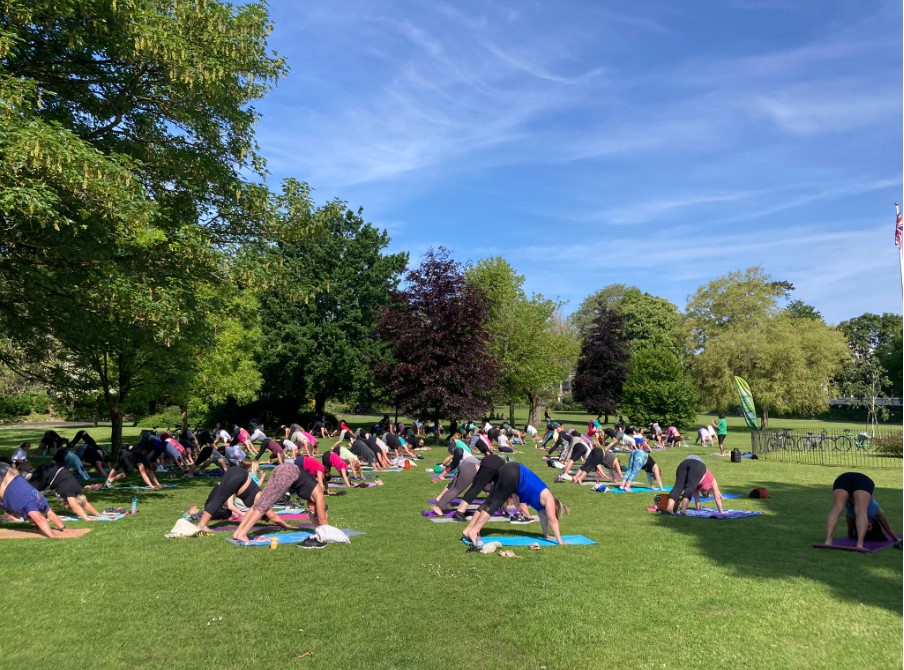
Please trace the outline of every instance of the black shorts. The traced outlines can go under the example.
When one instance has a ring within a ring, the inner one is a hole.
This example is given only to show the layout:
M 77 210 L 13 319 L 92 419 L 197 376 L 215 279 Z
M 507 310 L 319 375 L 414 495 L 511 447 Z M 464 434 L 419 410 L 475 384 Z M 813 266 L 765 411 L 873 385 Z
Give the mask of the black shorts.
M 653 458 L 648 456 L 647 460 L 641 468 L 641 470 L 645 471 L 653 475 L 653 468 L 657 465 Z
M 721 447 L 723 445 L 725 440 L 726 436 L 725 434 L 720 434 L 716 437 L 718 437 L 718 443 Z
M 839 476 L 835 481 L 833 485 L 833 490 L 841 489 L 851 494 L 855 491 L 865 491 L 872 495 L 875 489 L 875 484 L 869 477 L 861 473 L 855 472 L 846 472 Z
M 570 456 L 570 460 L 575 461 L 579 460 L 583 458 L 587 455 L 588 451 L 588 447 L 584 444 L 578 444 L 573 447 Z
M 581 469 L 581 471 L 588 473 L 593 472 L 600 465 L 604 463 L 604 452 L 600 447 L 596 447 L 591 450 L 590 454 Z
M 56 483 L 53 491 L 63 499 L 71 497 L 77 498 L 83 494 L 83 488 L 71 473 L 61 473 L 61 480 Z

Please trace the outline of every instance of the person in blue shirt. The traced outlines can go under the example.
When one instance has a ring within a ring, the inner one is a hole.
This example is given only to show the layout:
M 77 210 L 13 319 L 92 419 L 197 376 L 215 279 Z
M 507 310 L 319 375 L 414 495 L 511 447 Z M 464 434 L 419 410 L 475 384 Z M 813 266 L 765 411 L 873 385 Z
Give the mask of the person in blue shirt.
M 44 495 L 34 488 L 29 482 L 7 463 L 0 463 L 0 498 L 3 510 L 14 517 L 33 523 L 45 537 L 56 539 L 60 537 L 51 528 L 49 521 L 60 531 L 67 530 L 62 521 L 51 509 Z
M 480 506 L 463 533 L 463 537 L 469 540 L 474 547 L 481 546 L 480 532 L 495 512 L 502 507 L 512 495 L 517 495 L 523 514 L 528 512 L 526 505 L 538 510 L 542 530 L 547 539 L 555 539 L 558 544 L 565 544 L 562 538 L 559 525 L 559 520 L 563 512 L 570 513 L 570 508 L 556 499 L 546 484 L 534 473 L 524 465 L 516 462 L 508 462 L 500 467 L 495 485 L 486 502 Z

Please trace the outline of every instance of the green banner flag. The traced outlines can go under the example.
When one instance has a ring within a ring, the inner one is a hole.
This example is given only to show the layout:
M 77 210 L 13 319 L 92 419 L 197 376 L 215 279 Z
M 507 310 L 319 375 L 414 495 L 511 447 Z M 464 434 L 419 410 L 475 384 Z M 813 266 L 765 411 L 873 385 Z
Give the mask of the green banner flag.
M 751 391 L 746 381 L 742 377 L 735 376 L 734 378 L 740 399 L 741 407 L 747 425 L 753 430 L 759 430 L 755 405 Z

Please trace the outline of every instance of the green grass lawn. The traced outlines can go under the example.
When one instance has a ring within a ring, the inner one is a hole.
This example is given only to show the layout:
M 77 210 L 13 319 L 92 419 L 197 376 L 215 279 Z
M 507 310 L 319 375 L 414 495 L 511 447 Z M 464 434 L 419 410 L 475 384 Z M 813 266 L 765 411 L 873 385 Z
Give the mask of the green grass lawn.
M 139 514 L 114 523 L 93 524 L 89 536 L 62 542 L 26 540 L 0 542 L 0 560 L 6 578 L 0 596 L 5 632 L 0 668 L 234 668 L 257 667 L 354 668 L 704 668 L 901 668 L 902 554 L 892 548 L 872 555 L 812 550 L 809 543 L 822 541 L 832 482 L 842 469 L 746 460 L 738 464 L 707 456 L 708 449 L 675 449 L 653 454 L 669 481 L 679 460 L 691 452 L 703 455 L 725 491 L 746 493 L 755 486 L 766 486 L 772 498 L 727 500 L 731 507 L 764 511 L 764 516 L 730 521 L 667 518 L 645 511 L 653 496 L 604 494 L 562 483 L 551 486 L 574 510 L 563 522 L 563 533 L 588 535 L 599 544 L 529 551 L 516 547 L 520 560 L 464 553 L 459 524 L 432 524 L 417 513 L 440 489 L 423 469 L 382 476 L 387 485 L 329 499 L 331 524 L 366 532 L 351 543 L 311 553 L 286 544 L 276 549 L 234 547 L 220 534 L 176 541 L 162 537 L 189 504 L 204 504 L 212 480 L 179 481 L 179 489 L 139 492 Z M 899 533 L 902 525 L 900 470 L 871 470 L 879 499 Z M 8 455 L 21 439 L 37 443 L 45 426 L 0 427 L 0 452 Z M 96 506 L 128 506 L 133 491 L 111 491 L 90 494 Z M 551 483 L 555 471 L 542 465 L 539 451 L 530 448 L 516 456 Z M 488 532 L 534 533 L 538 527 L 488 524 Z M 730 420 L 729 448 L 749 445 L 736 422 Z M 584 415 L 561 415 L 575 426 L 585 421 Z M 422 461 L 425 467 L 441 459 L 435 450 Z M 90 431 L 104 443 L 107 427 Z

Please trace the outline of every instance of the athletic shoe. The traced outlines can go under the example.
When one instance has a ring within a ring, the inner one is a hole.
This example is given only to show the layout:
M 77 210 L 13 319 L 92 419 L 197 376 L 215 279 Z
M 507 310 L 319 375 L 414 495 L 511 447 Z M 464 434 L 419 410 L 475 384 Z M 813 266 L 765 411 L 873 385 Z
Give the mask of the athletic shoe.
M 111 489 L 113 488 L 113 484 L 108 480 L 106 480 L 102 486 L 103 489 Z
M 468 522 L 468 518 L 465 514 L 458 511 L 454 511 L 453 518 L 457 521 L 463 522 L 466 523 Z
M 322 549 L 326 547 L 328 543 L 318 540 L 315 536 L 310 536 L 295 546 L 305 549 Z
M 533 520 L 525 515 L 521 514 L 517 514 L 510 519 L 510 523 L 520 525 L 532 523 Z

